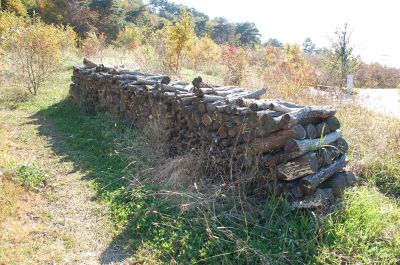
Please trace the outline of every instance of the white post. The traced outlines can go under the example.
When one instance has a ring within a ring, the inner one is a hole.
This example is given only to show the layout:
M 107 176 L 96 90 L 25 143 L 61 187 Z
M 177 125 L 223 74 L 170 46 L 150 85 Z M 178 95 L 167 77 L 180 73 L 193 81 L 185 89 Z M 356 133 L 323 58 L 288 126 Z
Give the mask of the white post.
M 347 75 L 346 89 L 346 93 L 349 94 L 351 94 L 353 87 L 353 75 Z

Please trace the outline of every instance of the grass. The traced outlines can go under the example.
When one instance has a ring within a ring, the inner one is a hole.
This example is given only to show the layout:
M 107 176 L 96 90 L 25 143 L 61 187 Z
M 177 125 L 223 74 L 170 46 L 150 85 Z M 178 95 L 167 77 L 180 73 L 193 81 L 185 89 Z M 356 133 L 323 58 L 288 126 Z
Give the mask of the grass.
M 70 70 L 66 69 L 56 82 L 57 90 L 48 85 L 38 97 L 11 107 L 35 114 L 41 124 L 40 133 L 53 138 L 53 150 L 66 160 L 73 162 L 76 169 L 85 172 L 98 198 L 108 207 L 119 232 L 109 246 L 109 250 L 121 245 L 132 250 L 134 260 L 157 264 L 175 263 L 180 264 L 308 264 L 367 263 L 396 264 L 400 257 L 400 236 L 397 230 L 400 218 L 400 210 L 398 205 L 400 165 L 395 136 L 396 122 L 381 115 L 368 113 L 354 106 L 342 106 L 338 116 L 343 122 L 343 129 L 352 149 L 350 153 L 351 165 L 362 176 L 360 185 L 346 192 L 343 202 L 343 207 L 324 217 L 317 217 L 311 212 L 292 212 L 286 206 L 284 198 L 260 200 L 243 194 L 236 189 L 210 204 L 205 203 L 187 211 L 183 211 L 179 204 L 161 194 L 165 191 L 160 183 L 132 185 L 132 179 L 150 177 L 145 171 L 156 166 L 153 159 L 154 152 L 142 148 L 152 144 L 151 139 L 146 138 L 141 130 L 134 128 L 113 116 L 92 114 L 74 106 L 65 98 Z M 75 242 L 66 236 L 63 243 L 68 247 L 75 248 Z M 49 124 L 52 128 L 54 136 L 46 128 Z

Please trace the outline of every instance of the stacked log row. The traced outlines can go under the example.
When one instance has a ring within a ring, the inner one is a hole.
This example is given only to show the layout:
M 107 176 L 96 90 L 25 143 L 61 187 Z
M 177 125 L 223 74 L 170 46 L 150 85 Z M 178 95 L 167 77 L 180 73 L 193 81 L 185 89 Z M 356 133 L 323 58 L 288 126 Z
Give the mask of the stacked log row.
M 112 67 L 96 64 L 86 59 L 83 65 L 74 67 L 70 94 L 75 102 L 91 110 L 98 112 L 110 112 L 131 120 L 139 127 L 153 120 L 160 121 L 176 153 L 198 146 L 209 146 L 208 154 L 218 158 L 218 164 L 223 168 L 235 166 L 240 169 L 257 165 L 264 169 L 275 169 L 279 191 L 290 195 L 296 208 L 308 208 L 323 207 L 341 194 L 346 187 L 354 184 L 355 178 L 353 174 L 343 170 L 347 162 L 344 154 L 348 151 L 348 144 L 342 137 L 339 120 L 335 116 L 336 110 L 332 107 L 306 106 L 279 100 L 259 99 L 268 91 L 264 88 L 253 91 L 238 87 L 215 85 L 203 82 L 201 77 L 195 78 L 191 84 L 180 81 L 171 82 L 169 76 L 126 69 L 122 67 Z

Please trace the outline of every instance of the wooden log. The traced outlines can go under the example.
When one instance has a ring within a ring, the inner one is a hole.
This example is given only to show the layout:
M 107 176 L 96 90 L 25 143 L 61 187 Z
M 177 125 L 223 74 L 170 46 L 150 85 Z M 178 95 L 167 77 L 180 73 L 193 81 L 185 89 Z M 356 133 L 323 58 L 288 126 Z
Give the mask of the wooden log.
M 349 146 L 346 140 L 340 137 L 341 138 L 339 138 L 335 141 L 333 145 L 339 150 L 341 154 L 346 154 L 348 152 L 349 148 Z
M 99 66 L 95 63 L 86 58 L 83 59 L 83 64 L 89 68 L 95 68 Z
M 312 124 L 308 124 L 305 126 L 306 136 L 305 138 L 309 139 L 313 139 L 317 138 L 317 134 L 315 126 Z
M 266 110 L 272 110 L 272 106 L 273 106 L 271 102 L 270 101 L 260 100 L 256 100 L 258 101 L 253 101 L 249 106 L 251 110 L 255 111 Z
M 211 95 L 204 95 L 204 97 L 200 98 L 206 102 L 210 102 L 210 103 L 223 100 L 225 98 L 221 96 Z
M 341 125 L 339 120 L 336 117 L 332 116 L 333 117 L 329 117 L 326 121 L 327 124 L 330 130 L 331 131 L 335 131 L 339 129 L 340 129 Z
M 258 100 L 253 99 L 239 98 L 238 98 L 235 103 L 237 106 L 242 107 L 251 107 L 249 106 Z
M 340 130 L 339 130 L 329 134 L 322 138 L 313 139 L 309 140 L 308 139 L 304 140 L 301 140 L 289 139 L 284 148 L 284 149 L 286 153 L 295 152 L 304 152 L 314 151 L 324 146 L 324 145 L 328 145 L 334 142 L 342 136 L 342 134 Z
M 311 175 L 307 176 L 300 180 L 300 186 L 304 193 L 307 194 L 312 194 L 318 186 L 344 167 L 345 167 L 347 163 L 346 158 L 344 155 L 342 155 L 330 165 L 328 167 L 322 168 L 316 173 Z
M 223 90 L 217 91 L 219 90 L 214 90 L 214 94 L 220 96 L 226 96 L 241 92 L 245 92 L 246 90 L 242 88 L 234 88 L 232 89 L 227 90 Z
M 354 174 L 351 172 L 342 171 L 344 172 L 339 172 L 335 173 L 332 177 L 328 179 L 319 186 L 322 188 L 331 188 L 333 191 L 333 195 L 337 196 L 341 195 L 346 188 L 351 186 L 354 185 L 356 180 Z
M 284 113 L 288 113 L 298 111 L 301 109 L 299 108 L 288 107 L 284 102 L 274 102 L 272 103 L 271 104 L 271 109 Z
M 289 138 L 293 137 L 296 131 L 288 129 L 289 130 L 284 130 L 278 131 L 264 138 L 256 138 L 248 144 L 242 144 L 235 147 L 235 150 L 230 151 L 236 151 L 237 153 L 248 152 L 255 154 L 259 154 L 275 150 L 281 148 Z
M 286 180 L 286 181 L 298 179 L 304 176 L 316 173 L 319 168 L 319 164 L 318 159 L 315 153 L 310 152 L 300 157 L 286 163 L 277 166 L 277 176 L 282 180 Z
M 311 195 L 294 201 L 290 203 L 290 206 L 292 210 L 308 209 L 323 209 L 329 206 L 334 201 L 334 197 L 332 189 L 327 188 L 329 189 L 317 189 L 314 194 Z
M 304 127 L 302 125 L 298 124 L 290 128 L 292 130 L 295 132 L 295 135 L 292 137 L 297 140 L 302 140 L 306 138 L 306 131 Z
M 330 133 L 330 129 L 327 123 L 325 122 L 321 122 L 323 123 L 320 123 L 315 126 L 317 138 L 318 137 L 324 136 Z
M 323 167 L 330 166 L 328 165 L 332 164 L 333 158 L 330 150 L 329 149 L 324 147 L 319 150 L 318 151 L 318 158 L 320 166 Z
M 303 155 L 305 153 L 301 152 L 296 152 L 286 153 L 283 151 L 279 151 L 275 153 L 270 153 L 263 155 L 261 159 L 262 159 L 263 163 L 268 167 L 274 166 L 288 161 L 294 159 Z
M 336 111 L 333 107 L 305 107 L 303 108 L 298 110 L 287 114 L 285 114 L 289 116 L 289 121 L 287 126 L 291 127 L 292 126 L 296 124 L 303 124 L 309 121 L 312 121 L 316 119 L 325 119 L 335 115 Z

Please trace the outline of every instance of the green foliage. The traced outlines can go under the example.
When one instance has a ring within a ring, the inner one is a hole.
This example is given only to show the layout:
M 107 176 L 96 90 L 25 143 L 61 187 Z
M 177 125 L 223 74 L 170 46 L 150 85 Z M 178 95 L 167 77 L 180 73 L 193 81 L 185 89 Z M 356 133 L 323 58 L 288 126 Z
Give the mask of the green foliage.
M 39 167 L 34 164 L 27 164 L 19 167 L 17 174 L 15 178 L 29 189 L 33 189 L 37 187 L 42 184 L 45 179 L 45 174 Z

